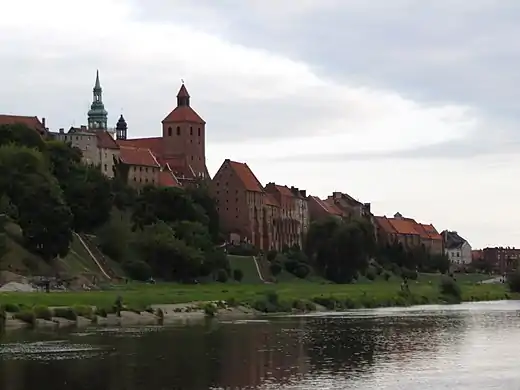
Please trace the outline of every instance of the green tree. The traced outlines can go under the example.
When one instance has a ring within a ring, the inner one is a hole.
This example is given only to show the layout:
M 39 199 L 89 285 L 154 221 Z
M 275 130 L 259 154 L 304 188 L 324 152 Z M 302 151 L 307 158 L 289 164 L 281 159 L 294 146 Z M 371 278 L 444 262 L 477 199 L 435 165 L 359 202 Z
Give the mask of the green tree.
M 14 124 L 12 125 L 0 125 L 0 145 L 7 145 L 11 143 L 17 146 L 25 146 L 29 148 L 34 148 L 41 152 L 45 151 L 45 143 L 44 141 L 38 132 L 22 124 Z
M 156 224 L 146 226 L 137 236 L 136 243 L 137 247 L 140 252 L 143 259 L 147 262 L 155 276 L 168 280 L 173 280 L 187 282 L 194 280 L 199 274 L 203 262 L 204 256 L 200 250 L 189 246 L 183 241 L 175 237 L 171 228 L 163 222 L 159 222 Z
M 18 209 L 18 222 L 21 228 L 29 250 L 39 254 L 46 260 L 50 260 L 59 255 L 63 256 L 67 253 L 72 236 L 71 228 L 72 222 L 72 215 L 69 208 L 64 201 L 62 192 L 56 180 L 48 171 L 48 167 L 42 154 L 36 150 L 12 145 L 0 146 L 0 171 L 4 173 L 0 178 L 0 194 L 5 194 Z
M 171 224 L 173 229 L 175 236 L 179 239 L 183 240 L 187 245 L 206 251 L 210 249 L 213 246 L 210 234 L 209 233 L 208 228 L 199 222 L 185 221 L 177 221 Z
M 208 222 L 207 224 L 209 233 L 214 243 L 219 242 L 220 232 L 219 215 L 216 206 L 216 201 L 211 195 L 208 186 L 206 182 L 202 182 L 195 186 L 187 188 L 187 194 L 192 198 L 193 202 L 200 206 L 204 211 L 208 218 Z

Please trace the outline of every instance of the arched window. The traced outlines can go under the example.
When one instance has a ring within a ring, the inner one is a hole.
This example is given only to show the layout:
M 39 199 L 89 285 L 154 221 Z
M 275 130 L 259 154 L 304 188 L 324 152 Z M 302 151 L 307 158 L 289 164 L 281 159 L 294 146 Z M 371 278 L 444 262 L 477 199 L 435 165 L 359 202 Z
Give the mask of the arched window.
M 181 129 L 180 126 L 177 126 L 176 130 L 177 132 L 178 137 L 181 133 Z
M 172 136 L 172 127 L 168 127 L 168 136 Z

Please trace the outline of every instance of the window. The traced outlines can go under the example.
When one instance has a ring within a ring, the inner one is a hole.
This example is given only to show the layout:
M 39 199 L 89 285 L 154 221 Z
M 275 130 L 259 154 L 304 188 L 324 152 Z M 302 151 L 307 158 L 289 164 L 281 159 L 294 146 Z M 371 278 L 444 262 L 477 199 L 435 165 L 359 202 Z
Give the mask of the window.
M 191 161 L 195 160 L 194 159 L 193 155 L 192 157 L 191 155 Z
M 172 127 L 168 127 L 168 136 L 172 136 Z
M 201 134 L 201 129 L 199 126 L 198 131 L 198 135 L 200 138 Z
M 192 137 L 193 133 L 193 127 L 190 126 L 190 134 Z
M 180 126 L 177 126 L 176 131 L 178 136 L 180 136 L 181 132 L 181 130 Z
M 107 165 L 108 164 L 104 164 L 104 170 L 107 171 L 108 170 Z
M 145 172 L 148 172 L 148 167 L 146 167 L 145 170 Z

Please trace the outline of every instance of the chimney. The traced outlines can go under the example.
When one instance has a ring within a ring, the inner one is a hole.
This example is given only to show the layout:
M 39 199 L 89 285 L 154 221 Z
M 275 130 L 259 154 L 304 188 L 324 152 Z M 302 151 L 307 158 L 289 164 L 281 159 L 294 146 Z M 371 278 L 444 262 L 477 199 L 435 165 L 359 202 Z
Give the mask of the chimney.
M 340 199 L 342 194 L 340 193 L 342 192 L 338 192 L 337 191 L 333 192 L 333 199 Z
M 306 194 L 306 190 L 300 190 L 300 193 L 302 197 L 306 198 L 307 197 Z
M 47 129 L 46 126 L 46 120 L 43 116 L 41 122 L 43 126 L 43 128 Z
M 60 128 L 59 130 L 59 134 L 64 134 L 64 128 Z
M 364 207 L 367 212 L 370 213 L 371 211 L 371 203 L 364 203 Z
M 87 126 L 85 125 L 81 125 L 80 128 L 82 130 L 87 130 Z

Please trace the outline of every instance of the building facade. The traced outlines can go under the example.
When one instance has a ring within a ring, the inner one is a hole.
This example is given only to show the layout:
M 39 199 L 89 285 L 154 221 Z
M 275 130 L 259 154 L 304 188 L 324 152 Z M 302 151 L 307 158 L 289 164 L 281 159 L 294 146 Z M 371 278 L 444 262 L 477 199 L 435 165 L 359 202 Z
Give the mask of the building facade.
M 487 247 L 482 249 L 480 253 L 480 259 L 489 265 L 491 269 L 495 272 L 502 274 L 514 271 L 518 269 L 518 265 L 520 258 L 520 248 L 508 247 Z
M 444 243 L 445 253 L 448 257 L 452 265 L 456 267 L 462 267 L 470 265 L 472 261 L 472 249 L 470 244 L 455 231 L 450 231 L 444 230 L 441 234 Z

